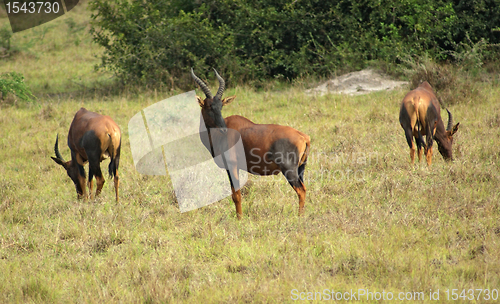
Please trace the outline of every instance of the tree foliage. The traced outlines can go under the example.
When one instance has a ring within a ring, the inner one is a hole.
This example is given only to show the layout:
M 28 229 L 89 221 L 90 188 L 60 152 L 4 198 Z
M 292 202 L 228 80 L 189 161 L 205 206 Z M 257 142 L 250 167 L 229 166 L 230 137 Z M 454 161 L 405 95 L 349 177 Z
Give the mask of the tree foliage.
M 252 80 L 264 80 L 271 77 L 291 79 L 305 74 L 328 75 L 337 71 L 361 68 L 372 60 L 396 64 L 402 57 L 426 54 L 437 60 L 453 60 L 452 53 L 460 53 L 464 45 L 470 45 L 482 41 L 487 44 L 499 43 L 500 0 L 335 0 L 331 1 L 315 0 L 199 0 L 195 1 L 167 0 L 136 1 L 120 0 L 92 0 L 90 6 L 93 11 L 93 24 L 92 31 L 95 41 L 104 47 L 106 51 L 102 58 L 102 66 L 113 70 L 125 81 L 140 79 L 147 83 L 159 81 L 164 82 L 188 78 L 190 66 L 202 74 L 214 66 L 228 77 L 239 81 Z

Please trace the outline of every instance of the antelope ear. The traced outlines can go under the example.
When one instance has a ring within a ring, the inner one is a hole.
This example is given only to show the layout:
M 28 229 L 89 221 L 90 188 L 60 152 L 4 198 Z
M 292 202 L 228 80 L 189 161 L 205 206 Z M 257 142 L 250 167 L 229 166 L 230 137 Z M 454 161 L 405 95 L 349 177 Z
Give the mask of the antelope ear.
M 201 108 L 202 107 L 203 109 L 204 105 L 204 101 L 200 96 L 196 96 L 196 98 Z
M 224 106 L 232 102 L 236 97 L 236 95 L 235 95 L 228 97 L 224 98 L 222 102 L 223 106 Z
M 452 136 L 458 131 L 459 125 L 461 123 L 457 123 L 453 128 L 451 134 Z

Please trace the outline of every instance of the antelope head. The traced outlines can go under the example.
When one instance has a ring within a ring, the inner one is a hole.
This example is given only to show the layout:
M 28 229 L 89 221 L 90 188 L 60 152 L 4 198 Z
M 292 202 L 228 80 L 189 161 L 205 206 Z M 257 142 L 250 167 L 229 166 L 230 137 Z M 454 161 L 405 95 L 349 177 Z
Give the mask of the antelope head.
M 81 177 L 85 178 L 85 173 L 83 172 L 79 172 L 78 166 L 74 166 L 72 160 L 68 161 L 65 161 L 58 149 L 58 135 L 57 135 L 55 144 L 54 149 L 56 157 L 51 157 L 56 163 L 60 165 L 66 170 L 67 174 L 71 179 L 75 185 L 76 189 L 77 192 L 79 196 L 83 195 L 83 189 L 81 188 L 81 184 L 79 181 Z
M 206 126 L 210 128 L 219 128 L 223 133 L 227 133 L 227 127 L 221 112 L 223 106 L 228 104 L 234 100 L 237 96 L 232 96 L 221 99 L 225 89 L 225 82 L 223 78 L 219 75 L 215 69 L 214 70 L 216 76 L 219 82 L 219 87 L 217 92 L 214 97 L 206 84 L 199 78 L 195 75 L 193 69 L 191 69 L 191 74 L 194 80 L 200 87 L 207 98 L 203 99 L 199 96 L 196 96 L 198 102 L 202 110 L 202 115 Z
M 449 161 L 453 161 L 452 153 L 453 135 L 458 131 L 459 123 L 455 125 L 453 125 L 453 117 L 451 113 L 448 109 L 446 109 L 449 118 L 445 133 L 444 134 L 444 139 L 440 139 L 436 137 L 436 141 L 438 145 L 438 149 L 441 154 L 445 160 Z

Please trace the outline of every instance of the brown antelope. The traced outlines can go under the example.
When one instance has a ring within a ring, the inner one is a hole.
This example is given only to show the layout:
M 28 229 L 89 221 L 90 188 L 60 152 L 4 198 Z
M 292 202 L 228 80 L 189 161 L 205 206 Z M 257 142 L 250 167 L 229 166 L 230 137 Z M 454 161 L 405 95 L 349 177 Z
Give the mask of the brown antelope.
M 451 113 L 447 110 L 449 119 L 446 130 L 440 114 L 440 105 L 429 83 L 425 81 L 418 87 L 407 94 L 404 98 L 401 105 L 399 119 L 401 125 L 404 130 L 406 139 L 410 149 L 410 153 L 411 163 L 414 164 L 415 154 L 415 145 L 412 139 L 414 137 L 417 144 L 419 161 L 421 160 L 422 154 L 422 150 L 425 150 L 427 164 L 431 166 L 433 151 L 432 149 L 433 139 L 437 142 L 439 151 L 445 160 L 452 161 L 452 151 L 453 135 L 458 131 L 459 123 L 453 126 L 453 118 Z M 426 136 L 426 142 L 423 141 L 423 135 Z
M 219 89 L 214 97 L 207 85 L 195 75 L 191 68 L 191 74 L 194 80 L 200 87 L 207 98 L 196 97 L 201 108 L 202 120 L 199 126 L 204 122 L 210 136 L 211 141 L 201 139 L 203 143 L 210 152 L 218 149 L 213 141 L 214 135 L 218 135 L 214 131 L 210 134 L 210 128 L 218 128 L 220 134 L 229 134 L 227 128 L 235 130 L 240 134 L 245 154 L 246 166 L 246 171 L 256 175 L 274 175 L 282 173 L 298 195 L 299 201 L 299 215 L 303 214 L 306 192 L 303 176 L 310 147 L 310 140 L 309 136 L 291 127 L 271 124 L 256 124 L 243 116 L 235 115 L 223 118 L 221 113 L 222 107 L 235 100 L 236 96 L 232 96 L 221 99 L 225 88 L 225 80 L 214 70 L 219 83 Z M 242 217 L 241 194 L 239 187 L 238 171 L 241 166 L 234 165 L 227 168 L 232 190 L 232 198 L 235 204 L 238 220 Z M 236 140 L 229 139 L 230 144 Z M 238 160 L 241 164 L 241 155 Z
M 92 198 L 93 178 L 95 175 L 97 181 L 96 198 L 100 193 L 105 181 L 101 171 L 100 164 L 105 158 L 110 157 L 109 172 L 110 176 L 114 177 L 114 184 L 117 203 L 118 201 L 118 189 L 119 185 L 118 170 L 120 157 L 121 141 L 121 134 L 119 126 L 108 116 L 101 115 L 81 108 L 75 115 L 70 127 L 68 135 L 68 145 L 71 151 L 71 161 L 65 161 L 59 151 L 58 146 L 58 137 L 57 135 L 54 149 L 56 157 L 51 157 L 56 163 L 64 167 L 68 175 L 72 180 L 75 185 L 78 197 L 87 199 L 85 180 L 85 170 L 83 166 L 88 162 L 89 164 L 89 174 L 88 181 L 89 193 Z

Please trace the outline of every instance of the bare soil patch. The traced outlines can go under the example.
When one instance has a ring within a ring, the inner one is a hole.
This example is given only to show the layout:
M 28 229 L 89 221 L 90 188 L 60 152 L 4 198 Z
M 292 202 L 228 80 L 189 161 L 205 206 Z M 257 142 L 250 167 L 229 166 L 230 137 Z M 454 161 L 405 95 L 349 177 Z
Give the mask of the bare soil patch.
M 354 95 L 361 95 L 370 93 L 376 91 L 390 90 L 410 84 L 405 81 L 398 81 L 390 79 L 390 77 L 374 70 L 368 69 L 359 71 L 350 73 L 331 79 L 316 87 L 306 91 L 306 93 L 314 95 L 317 94 L 322 95 L 330 93 Z

